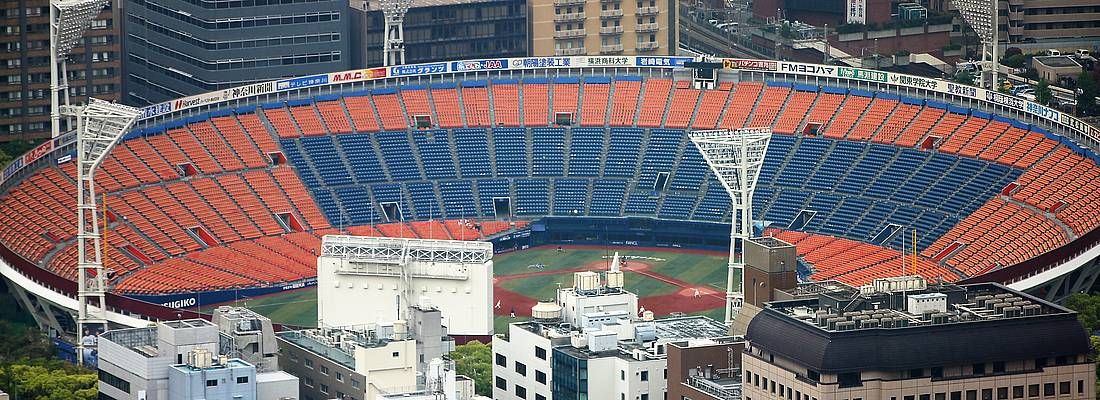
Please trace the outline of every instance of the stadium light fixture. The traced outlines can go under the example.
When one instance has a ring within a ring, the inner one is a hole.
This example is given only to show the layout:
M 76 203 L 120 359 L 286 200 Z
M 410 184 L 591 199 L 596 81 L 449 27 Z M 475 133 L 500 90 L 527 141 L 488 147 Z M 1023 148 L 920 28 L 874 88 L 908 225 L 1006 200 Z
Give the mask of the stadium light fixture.
M 409 8 L 411 0 L 381 0 L 381 6 L 383 13 L 385 22 L 384 47 L 384 66 L 400 65 L 405 63 L 405 54 L 403 28 L 403 19 Z
M 69 103 L 65 58 L 71 49 L 77 45 L 83 37 L 83 33 L 90 27 L 92 21 L 110 0 L 61 0 L 50 2 L 50 21 L 51 103 L 51 129 L 52 137 L 60 136 L 61 106 L 63 102 L 66 107 Z
M 997 84 L 998 52 L 998 0 L 952 0 L 953 5 L 959 10 L 964 21 L 974 30 L 982 44 L 982 66 L 988 66 L 991 73 L 992 86 L 995 90 Z M 981 87 L 985 86 L 984 71 L 981 75 Z M 987 59 L 987 55 L 991 56 L 992 64 Z M 985 51 L 987 46 L 991 48 L 989 52 Z
M 86 106 L 65 106 L 60 108 L 66 115 L 76 117 L 77 147 L 77 195 L 78 301 L 77 334 L 78 339 L 77 363 L 84 364 L 85 349 L 96 347 L 95 334 L 103 332 L 107 325 L 105 296 L 106 290 L 106 277 L 102 260 L 102 238 L 98 223 L 94 178 L 94 173 L 116 143 L 135 122 L 140 113 L 138 109 L 93 98 L 89 98 Z
M 739 255 L 736 250 L 739 245 L 743 249 L 743 244 L 752 236 L 752 196 L 763 162 L 772 133 L 770 128 L 747 128 L 749 129 L 692 131 L 688 136 L 700 152 L 708 165 L 731 197 L 733 214 L 731 222 L 730 251 L 728 267 L 726 298 L 725 323 L 730 326 L 740 310 L 744 300 L 744 261 L 743 252 Z M 739 282 L 735 287 L 735 275 Z

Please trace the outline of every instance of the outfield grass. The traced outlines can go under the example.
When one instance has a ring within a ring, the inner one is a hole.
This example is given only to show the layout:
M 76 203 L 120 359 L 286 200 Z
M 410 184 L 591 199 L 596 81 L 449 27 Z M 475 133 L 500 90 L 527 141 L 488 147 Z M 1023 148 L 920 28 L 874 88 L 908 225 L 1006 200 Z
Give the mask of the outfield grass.
M 316 287 L 309 287 L 288 292 L 255 298 L 243 299 L 236 304 L 271 318 L 273 322 L 298 326 L 312 327 L 317 325 L 317 298 Z M 202 312 L 211 313 L 216 306 L 203 307 Z

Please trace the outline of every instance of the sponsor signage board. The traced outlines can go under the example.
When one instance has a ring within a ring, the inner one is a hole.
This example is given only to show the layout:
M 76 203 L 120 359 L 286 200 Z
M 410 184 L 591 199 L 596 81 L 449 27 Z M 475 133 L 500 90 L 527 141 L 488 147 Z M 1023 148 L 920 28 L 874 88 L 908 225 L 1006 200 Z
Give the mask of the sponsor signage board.
M 738 59 L 723 59 L 723 67 L 727 69 L 735 69 L 759 71 L 778 71 L 778 62 L 770 60 Z
M 145 107 L 141 109 L 138 119 L 141 120 L 151 118 L 170 113 L 173 111 L 173 102 L 165 102 L 156 104 Z
M 451 70 L 455 72 L 489 70 L 496 70 L 507 69 L 509 65 L 508 60 L 504 59 L 493 59 L 489 60 L 478 60 L 456 61 L 451 63 Z
M 403 76 L 425 74 L 443 73 L 447 71 L 447 63 L 430 63 L 428 64 L 404 65 L 390 67 L 389 76 Z
M 37 146 L 22 156 L 22 161 L 23 165 L 28 165 L 40 158 L 50 153 L 53 149 L 53 144 L 54 144 L 52 140 L 48 140 Z
M 685 63 L 692 61 L 693 59 L 689 57 L 636 57 L 635 62 L 635 66 L 656 67 L 683 67 Z
M 943 81 L 929 78 L 891 73 L 888 73 L 889 83 L 919 89 L 939 91 Z
M 317 75 L 295 78 L 277 81 L 275 85 L 276 90 L 287 90 L 322 85 L 329 83 L 329 74 L 320 74 L 322 75 Z
M 887 73 L 881 71 L 844 67 L 837 67 L 837 76 L 843 78 L 858 79 L 886 83 L 888 80 Z
M 513 59 L 511 63 L 513 68 L 526 68 L 528 69 L 535 68 L 570 67 L 575 66 L 572 58 L 566 57 L 532 57 L 528 58 Z

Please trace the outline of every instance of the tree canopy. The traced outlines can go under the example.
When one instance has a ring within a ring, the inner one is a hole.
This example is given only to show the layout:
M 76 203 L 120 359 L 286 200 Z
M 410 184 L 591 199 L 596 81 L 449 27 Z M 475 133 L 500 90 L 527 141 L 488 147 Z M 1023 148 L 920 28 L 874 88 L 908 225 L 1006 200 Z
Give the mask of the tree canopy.
M 474 340 L 462 345 L 456 346 L 454 351 L 450 353 L 451 359 L 455 361 L 457 373 L 469 377 L 474 380 L 475 384 L 476 393 L 485 396 L 492 396 L 492 387 L 491 379 L 493 374 L 492 367 L 492 352 L 491 347 L 478 341 Z

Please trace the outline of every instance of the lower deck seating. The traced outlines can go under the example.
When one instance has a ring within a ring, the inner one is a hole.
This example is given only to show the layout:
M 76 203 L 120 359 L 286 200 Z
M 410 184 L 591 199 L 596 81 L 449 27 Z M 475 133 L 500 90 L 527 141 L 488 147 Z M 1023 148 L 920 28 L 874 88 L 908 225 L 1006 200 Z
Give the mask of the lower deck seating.
M 813 271 L 812 278 L 817 281 L 828 280 L 837 280 L 855 286 L 870 284 L 876 278 L 905 275 L 919 275 L 931 281 L 938 280 L 953 281 L 959 278 L 956 273 L 923 257 L 917 257 L 915 262 L 911 254 L 888 248 L 831 236 L 793 231 L 768 230 L 765 234 L 773 236 L 796 246 L 798 255 L 811 265 Z

